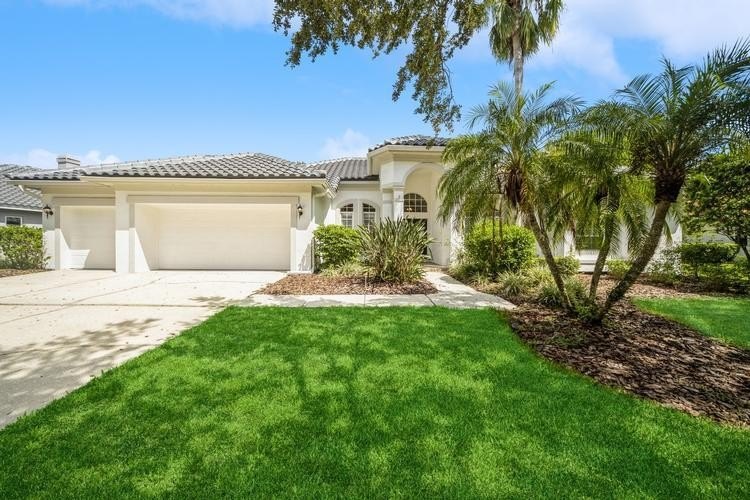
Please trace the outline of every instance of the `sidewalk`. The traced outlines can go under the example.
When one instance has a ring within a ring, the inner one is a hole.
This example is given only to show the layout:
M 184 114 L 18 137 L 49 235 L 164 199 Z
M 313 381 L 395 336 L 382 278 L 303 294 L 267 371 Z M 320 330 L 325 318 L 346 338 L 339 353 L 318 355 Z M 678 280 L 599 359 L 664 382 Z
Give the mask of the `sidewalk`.
M 426 273 L 425 278 L 438 289 L 438 293 L 434 294 L 396 295 L 363 295 L 359 294 L 337 295 L 276 295 L 258 294 L 252 295 L 246 300 L 236 304 L 242 306 L 318 307 L 347 306 L 438 306 L 456 308 L 481 308 L 514 309 L 514 305 L 500 297 L 479 292 L 461 283 L 442 272 L 432 271 Z

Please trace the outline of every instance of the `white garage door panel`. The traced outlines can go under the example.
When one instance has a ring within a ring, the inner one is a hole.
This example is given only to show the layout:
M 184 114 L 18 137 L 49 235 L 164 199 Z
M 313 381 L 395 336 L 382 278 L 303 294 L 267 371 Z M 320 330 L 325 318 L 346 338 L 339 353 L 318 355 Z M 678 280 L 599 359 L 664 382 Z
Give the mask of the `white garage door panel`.
M 291 207 L 286 204 L 251 204 L 247 205 L 201 205 L 166 207 L 159 209 L 160 234 L 159 239 L 159 268 L 164 269 L 241 269 L 288 270 L 290 266 L 290 245 Z
M 88 206 L 86 207 L 61 207 L 62 215 L 61 226 L 64 238 L 67 245 L 69 261 L 67 267 L 74 269 L 114 269 L 115 263 L 115 214 L 114 207 Z

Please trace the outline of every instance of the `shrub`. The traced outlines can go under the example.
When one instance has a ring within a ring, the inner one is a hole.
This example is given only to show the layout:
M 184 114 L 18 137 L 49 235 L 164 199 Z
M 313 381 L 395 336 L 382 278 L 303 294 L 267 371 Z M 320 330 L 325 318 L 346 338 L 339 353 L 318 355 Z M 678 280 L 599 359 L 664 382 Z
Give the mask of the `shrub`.
M 572 256 L 564 256 L 555 258 L 555 262 L 556 262 L 560 272 L 563 277 L 571 277 L 577 274 L 580 268 L 580 261 L 576 258 Z
M 365 276 L 366 269 L 359 261 L 350 261 L 352 262 L 347 262 L 338 266 L 330 266 L 325 268 L 322 272 L 322 275 L 334 277 L 344 277 L 348 278 Z
M 425 248 L 431 243 L 431 239 L 423 227 L 407 219 L 392 220 L 387 219 L 379 223 L 366 228 L 361 226 L 358 230 L 360 236 L 362 259 L 363 264 L 369 268 L 375 278 L 385 281 L 398 283 L 413 282 L 422 278 L 424 274 L 423 264 L 424 260 L 423 253 Z
M 704 266 L 718 265 L 731 262 L 735 257 L 739 250 L 737 245 L 729 243 L 708 243 L 699 242 L 695 243 L 684 243 L 677 247 L 677 251 L 682 262 L 696 277 Z
M 531 290 L 532 286 L 527 276 L 521 272 L 506 271 L 498 276 L 497 282 L 499 294 L 509 297 L 518 297 L 526 294 Z
M 523 271 L 526 277 L 530 287 L 537 288 L 543 285 L 553 283 L 553 278 L 551 272 L 545 267 L 533 267 Z M 541 266 L 546 266 L 543 262 Z
M 682 274 L 681 270 L 679 252 L 673 248 L 668 248 L 660 252 L 655 259 L 650 262 L 646 268 L 647 276 L 650 280 L 658 284 L 673 285 L 680 280 Z
M 25 226 L 8 226 L 4 227 L 0 227 L 0 259 L 6 267 L 16 269 L 39 269 L 43 268 L 46 262 L 46 258 L 44 254 L 43 237 L 43 233 L 42 229 Z
M 565 289 L 571 301 L 576 308 L 584 307 L 588 302 L 587 292 L 583 283 L 576 278 L 572 277 L 565 280 Z M 560 307 L 562 304 L 561 296 L 554 282 L 550 281 L 541 285 L 537 291 L 536 298 L 538 302 L 549 306 Z
M 630 267 L 630 262 L 626 260 L 620 259 L 612 259 L 607 261 L 607 269 L 608 275 L 614 279 L 619 280 L 623 278 L 627 271 Z
M 535 238 L 531 231 L 523 227 L 511 225 L 500 225 L 491 221 L 485 221 L 474 226 L 467 234 L 464 243 L 466 261 L 474 266 L 484 274 L 489 275 L 507 271 L 517 272 L 531 265 L 534 261 L 536 253 Z
M 746 294 L 750 293 L 750 266 L 745 262 L 733 262 L 707 266 L 704 270 L 701 276 L 704 287 L 710 291 Z
M 360 248 L 359 234 L 355 229 L 349 228 L 339 225 L 325 225 L 317 228 L 314 232 L 314 236 L 316 244 L 316 254 L 319 260 L 319 265 L 321 268 L 338 267 L 356 260 L 358 256 L 358 252 Z

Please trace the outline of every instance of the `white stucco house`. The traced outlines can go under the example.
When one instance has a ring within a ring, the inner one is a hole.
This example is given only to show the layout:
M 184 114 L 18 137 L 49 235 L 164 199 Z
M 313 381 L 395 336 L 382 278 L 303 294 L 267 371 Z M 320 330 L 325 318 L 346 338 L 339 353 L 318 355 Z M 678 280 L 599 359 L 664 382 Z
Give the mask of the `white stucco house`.
M 183 157 L 83 167 L 72 157 L 59 157 L 58 169 L 15 174 L 13 181 L 23 189 L 39 191 L 45 211 L 43 222 L 46 252 L 52 269 L 112 269 L 122 273 L 167 269 L 249 269 L 312 272 L 314 255 L 313 230 L 320 225 L 335 223 L 356 226 L 385 218 L 407 217 L 421 220 L 434 240 L 429 251 L 435 264 L 448 265 L 453 249 L 450 225 L 440 222 L 436 215 L 438 182 L 446 167 L 440 161 L 446 139 L 409 135 L 386 141 L 372 148 L 365 157 L 307 163 L 291 161 L 259 153 Z
M 314 265 L 314 229 L 323 224 L 366 225 L 385 218 L 404 217 L 420 221 L 433 239 L 428 255 L 434 263 L 447 267 L 460 250 L 460 235 L 437 217 L 439 180 L 448 167 L 440 161 L 447 139 L 414 135 L 390 139 L 371 148 L 366 157 L 334 159 L 312 163 L 296 162 L 258 153 L 183 157 L 84 167 L 75 159 L 65 156 L 58 158 L 59 169 L 17 173 L 11 179 L 22 188 L 41 194 L 45 246 L 50 269 L 112 269 L 120 273 L 188 269 L 224 270 L 243 269 L 313 272 Z M 574 253 L 580 258 L 585 271 L 596 258 L 595 250 L 578 250 L 568 237 L 555 248 L 559 255 Z

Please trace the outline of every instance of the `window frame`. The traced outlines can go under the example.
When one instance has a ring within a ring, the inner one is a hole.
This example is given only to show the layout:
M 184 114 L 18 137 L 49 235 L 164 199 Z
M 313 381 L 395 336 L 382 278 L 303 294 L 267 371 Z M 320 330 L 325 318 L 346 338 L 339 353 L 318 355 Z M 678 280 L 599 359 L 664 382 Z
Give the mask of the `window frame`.
M 367 204 L 373 211 L 367 213 L 373 213 L 373 223 L 377 223 L 380 219 L 380 206 L 375 202 L 368 199 L 350 199 L 344 201 L 337 206 L 336 211 L 336 223 L 343 226 L 348 227 L 344 222 L 343 213 L 352 213 L 352 224 L 350 227 L 355 228 L 366 225 L 364 223 L 365 216 L 364 207 Z M 351 212 L 342 212 L 342 210 L 351 205 L 353 207 Z
M 377 207 L 370 203 L 365 202 L 361 202 L 361 218 L 360 225 L 367 228 L 373 225 L 377 224 L 378 218 L 377 216 L 378 212 Z M 372 216 L 372 220 L 368 222 L 366 219 L 366 214 Z M 366 212 L 365 207 L 370 207 Z
M 427 216 L 429 212 L 429 205 L 427 202 L 426 198 L 419 194 L 414 192 L 408 192 L 403 195 L 403 210 L 405 214 L 423 216 L 421 215 Z M 410 206 L 412 206 L 417 209 L 413 210 L 409 210 Z M 425 210 L 416 210 L 422 208 Z
M 5 225 L 8 226 L 23 226 L 23 216 L 17 215 L 6 215 L 5 218 Z M 10 219 L 16 219 L 18 220 L 18 224 L 9 224 L 8 221 Z
M 351 203 L 346 203 L 338 208 L 339 223 L 345 227 L 352 228 L 356 227 L 355 221 L 356 207 L 352 201 Z M 348 224 L 344 222 L 344 214 L 347 214 Z

